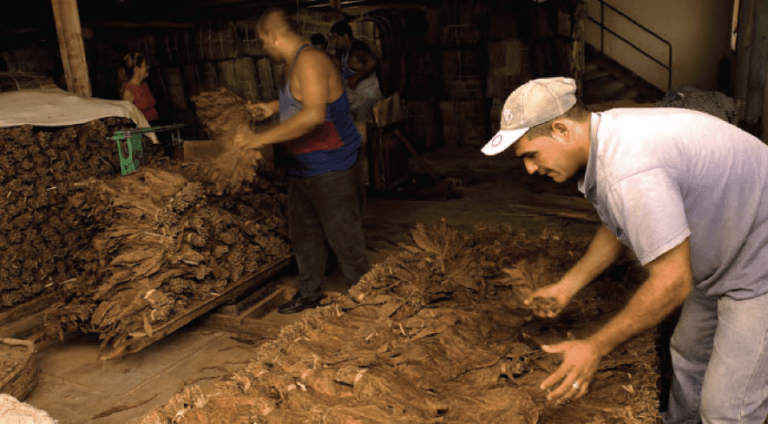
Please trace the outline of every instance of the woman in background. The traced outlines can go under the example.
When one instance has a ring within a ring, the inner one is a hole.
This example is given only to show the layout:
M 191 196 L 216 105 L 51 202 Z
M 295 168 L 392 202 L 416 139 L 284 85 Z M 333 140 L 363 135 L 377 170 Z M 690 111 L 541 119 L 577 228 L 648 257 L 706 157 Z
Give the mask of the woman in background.
M 141 53 L 134 52 L 125 55 L 123 59 L 123 63 L 119 72 L 121 100 L 132 101 L 143 113 L 151 125 L 159 125 L 159 116 L 156 107 L 156 101 L 146 81 L 149 74 L 149 65 L 145 56 Z
M 156 101 L 146 80 L 149 75 L 150 68 L 146 56 L 141 53 L 134 52 L 125 55 L 119 73 L 121 99 L 134 103 L 142 112 L 151 126 L 159 126 L 165 124 L 160 120 L 156 105 Z M 179 153 L 174 147 L 169 132 L 158 132 L 157 137 L 162 147 L 163 152 L 167 157 L 177 158 Z

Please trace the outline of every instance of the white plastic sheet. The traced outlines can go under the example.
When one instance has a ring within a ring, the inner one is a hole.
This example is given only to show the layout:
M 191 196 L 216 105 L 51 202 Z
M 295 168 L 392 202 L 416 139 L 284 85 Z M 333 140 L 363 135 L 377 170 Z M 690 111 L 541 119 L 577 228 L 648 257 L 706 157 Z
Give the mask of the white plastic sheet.
M 60 89 L 54 90 L 26 90 L 0 93 L 0 127 L 11 127 L 25 125 L 57 127 L 81 124 L 107 117 L 123 117 L 133 120 L 139 129 L 149 127 L 149 123 L 141 111 L 132 102 L 120 100 L 112 100 L 79 96 Z M 154 133 L 146 133 L 155 145 L 159 143 Z

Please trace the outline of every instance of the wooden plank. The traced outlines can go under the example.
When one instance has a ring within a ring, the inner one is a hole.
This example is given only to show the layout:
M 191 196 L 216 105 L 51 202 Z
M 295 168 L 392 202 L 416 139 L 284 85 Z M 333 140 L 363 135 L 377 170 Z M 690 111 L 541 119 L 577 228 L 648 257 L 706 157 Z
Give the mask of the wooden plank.
M 91 97 L 92 93 L 85 52 L 77 0 L 52 0 L 52 4 L 59 42 L 64 72 L 68 90 L 78 95 Z
M 286 301 L 285 287 L 279 287 L 272 293 L 245 311 L 239 316 L 241 323 L 245 321 L 248 318 L 253 318 L 255 319 L 264 317 L 273 310 L 276 309 L 279 304 Z
M 523 207 L 513 212 L 511 211 L 503 211 L 502 214 L 507 215 L 521 217 L 553 217 L 591 223 L 600 223 L 601 221 L 598 217 L 579 212 L 552 211 L 533 208 L 529 208 Z
M 19 319 L 6 325 L 0 326 L 0 338 L 23 338 L 38 330 L 43 328 L 45 311 L 40 311 L 33 314 Z
M 153 330 L 153 335 L 134 339 L 129 343 L 117 349 L 108 349 L 101 354 L 100 359 L 104 360 L 120 358 L 128 354 L 135 353 L 179 329 L 199 317 L 228 301 L 240 297 L 255 285 L 264 283 L 281 270 L 290 264 L 294 260 L 291 256 L 266 265 L 257 271 L 243 278 L 239 281 L 231 285 L 219 296 L 206 301 L 193 303 L 187 308 L 186 312 Z
M 62 299 L 62 293 L 59 291 L 55 291 L 38 297 L 25 303 L 15 306 L 0 314 L 0 327 L 41 311 L 54 303 L 55 303 Z
M 752 1 L 753 7 L 750 24 L 754 29 L 752 33 L 752 39 L 747 47 L 750 51 L 749 56 L 749 78 L 747 84 L 747 94 L 744 109 L 744 120 L 750 125 L 747 129 L 754 133 L 759 133 L 758 125 L 763 114 L 766 82 L 768 78 L 766 71 L 768 67 L 768 40 L 765 29 L 768 24 L 768 5 L 763 1 Z
M 429 175 L 435 184 L 439 184 L 439 180 L 433 170 L 423 158 L 415 149 L 407 139 L 400 133 L 399 129 L 395 129 L 394 134 L 404 145 L 410 153 L 418 162 L 422 167 Z
M 220 314 L 212 314 L 201 319 L 200 324 L 207 328 L 223 331 L 259 336 L 267 338 L 276 338 L 282 327 L 280 324 L 267 324 L 257 319 L 247 318 L 241 321 L 239 317 Z
M 10 362 L 8 357 L 4 357 L 5 374 L 0 376 L 0 393 L 6 393 L 20 400 L 25 399 L 34 389 L 38 381 L 38 368 L 34 357 L 35 349 L 34 343 L 27 341 L 0 337 L 0 350 L 6 355 L 10 356 L 12 362 Z M 26 349 L 25 353 L 21 354 L 21 349 Z M 7 422 L 5 419 L 1 422 Z
M 508 215 L 525 216 L 553 216 L 561 218 L 565 218 L 598 223 L 600 219 L 594 207 L 587 199 L 577 196 L 566 196 L 544 193 L 540 193 L 529 196 L 525 196 L 519 199 L 517 203 L 510 205 L 509 210 L 501 212 Z
M 235 316 L 240 315 L 245 311 L 251 308 L 256 304 L 260 302 L 265 298 L 272 294 L 275 290 L 275 284 L 266 284 L 244 297 L 235 301 L 229 302 L 213 311 L 213 313 L 218 313 Z

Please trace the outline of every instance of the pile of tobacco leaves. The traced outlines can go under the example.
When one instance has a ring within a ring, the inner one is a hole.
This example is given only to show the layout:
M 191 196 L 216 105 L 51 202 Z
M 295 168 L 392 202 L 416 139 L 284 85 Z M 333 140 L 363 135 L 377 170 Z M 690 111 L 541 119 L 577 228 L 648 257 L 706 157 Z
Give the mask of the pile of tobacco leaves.
M 24 126 L 0 129 L 0 140 L 4 146 L 0 153 L 0 248 L 4 253 L 0 258 L 0 311 L 53 291 L 66 282 L 79 275 L 81 264 L 71 260 L 75 253 L 89 243 L 92 235 L 88 228 L 81 225 L 78 218 L 67 212 L 67 201 L 77 190 L 77 183 L 89 178 L 104 178 L 119 173 L 119 162 L 115 142 L 107 139 L 117 131 L 131 127 L 133 122 L 122 118 L 108 118 L 81 125 L 52 129 Z
M 246 171 L 249 175 L 235 187 L 223 187 L 208 170 L 205 161 L 182 163 L 170 160 L 159 147 L 146 143 L 142 166 L 134 173 L 121 177 L 116 142 L 111 138 L 117 131 L 133 128 L 133 122 L 120 118 L 106 118 L 84 124 L 52 129 L 28 126 L 0 129 L 0 138 L 6 147 L 0 154 L 0 247 L 6 253 L 0 257 L 0 313 L 45 295 L 50 301 L 45 312 L 45 333 L 52 336 L 74 331 L 99 333 L 103 348 L 118 354 L 136 338 L 151 337 L 157 327 L 186 313 L 186 306 L 219 296 L 228 286 L 247 275 L 290 256 L 285 209 L 285 193 L 263 174 L 265 163 L 257 156 Z M 241 125 L 248 125 L 250 116 L 243 112 Z M 237 107 L 245 111 L 244 102 Z
M 154 328 L 185 313 L 190 302 L 207 300 L 219 295 L 231 284 L 267 265 L 283 260 L 290 256 L 284 207 L 284 195 L 264 179 L 236 197 L 209 195 L 205 184 L 184 175 L 194 173 L 195 164 L 161 168 L 146 166 L 127 176 L 108 179 L 91 179 L 79 183 L 80 191 L 70 199 L 70 213 L 78 217 L 93 234 L 92 242 L 76 253 L 75 259 L 83 266 L 81 274 L 63 287 L 64 299 L 48 310 L 46 323 L 49 334 L 77 331 L 99 333 L 103 349 L 107 347 L 117 355 L 136 338 L 152 337 Z
M 556 320 L 537 319 L 522 301 L 533 289 L 553 282 L 584 253 L 589 240 L 571 239 L 550 230 L 536 236 L 510 227 L 479 227 L 471 234 L 461 233 L 443 221 L 433 226 L 417 225 L 412 232 L 412 242 L 402 244 L 400 249 L 370 271 L 348 294 L 331 297 L 324 307 L 306 312 L 302 322 L 284 327 L 278 337 L 258 347 L 251 362 L 240 371 L 228 376 L 209 394 L 194 385 L 186 387 L 162 407 L 145 416 L 142 424 L 177 423 L 383 423 L 656 423 L 658 415 L 656 334 L 646 333 L 621 346 L 604 359 L 587 396 L 562 405 L 548 401 L 538 385 L 557 368 L 559 357 L 542 352 L 541 345 L 589 335 L 622 307 L 644 277 L 641 267 L 630 261 L 617 265 L 577 296 Z

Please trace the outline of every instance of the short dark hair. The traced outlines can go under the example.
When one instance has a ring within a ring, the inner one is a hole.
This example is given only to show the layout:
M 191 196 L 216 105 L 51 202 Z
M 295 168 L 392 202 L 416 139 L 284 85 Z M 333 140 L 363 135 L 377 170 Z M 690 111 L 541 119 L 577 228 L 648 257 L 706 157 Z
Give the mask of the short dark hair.
M 137 52 L 131 52 L 124 55 L 121 66 L 118 71 L 118 84 L 121 88 L 125 83 L 133 78 L 135 69 L 141 67 L 145 62 L 149 63 L 146 57 L 143 53 Z
M 319 33 L 315 33 L 310 36 L 310 40 L 311 44 L 316 45 L 327 45 L 328 41 L 324 34 Z
M 279 7 L 270 7 L 258 18 L 257 25 L 257 30 L 263 33 L 270 31 L 274 31 L 280 33 L 287 31 L 298 33 L 298 25 L 295 19 L 290 15 L 286 9 Z
M 347 35 L 351 38 L 353 37 L 352 28 L 346 20 L 337 22 L 331 27 L 330 32 L 334 34 L 337 34 L 341 36 Z
M 563 114 L 546 122 L 530 128 L 524 135 L 531 139 L 543 136 L 547 137 L 551 137 L 553 133 L 553 122 L 558 119 L 563 118 L 569 119 L 576 122 L 586 122 L 590 118 L 591 114 L 584 104 L 579 101 Z

